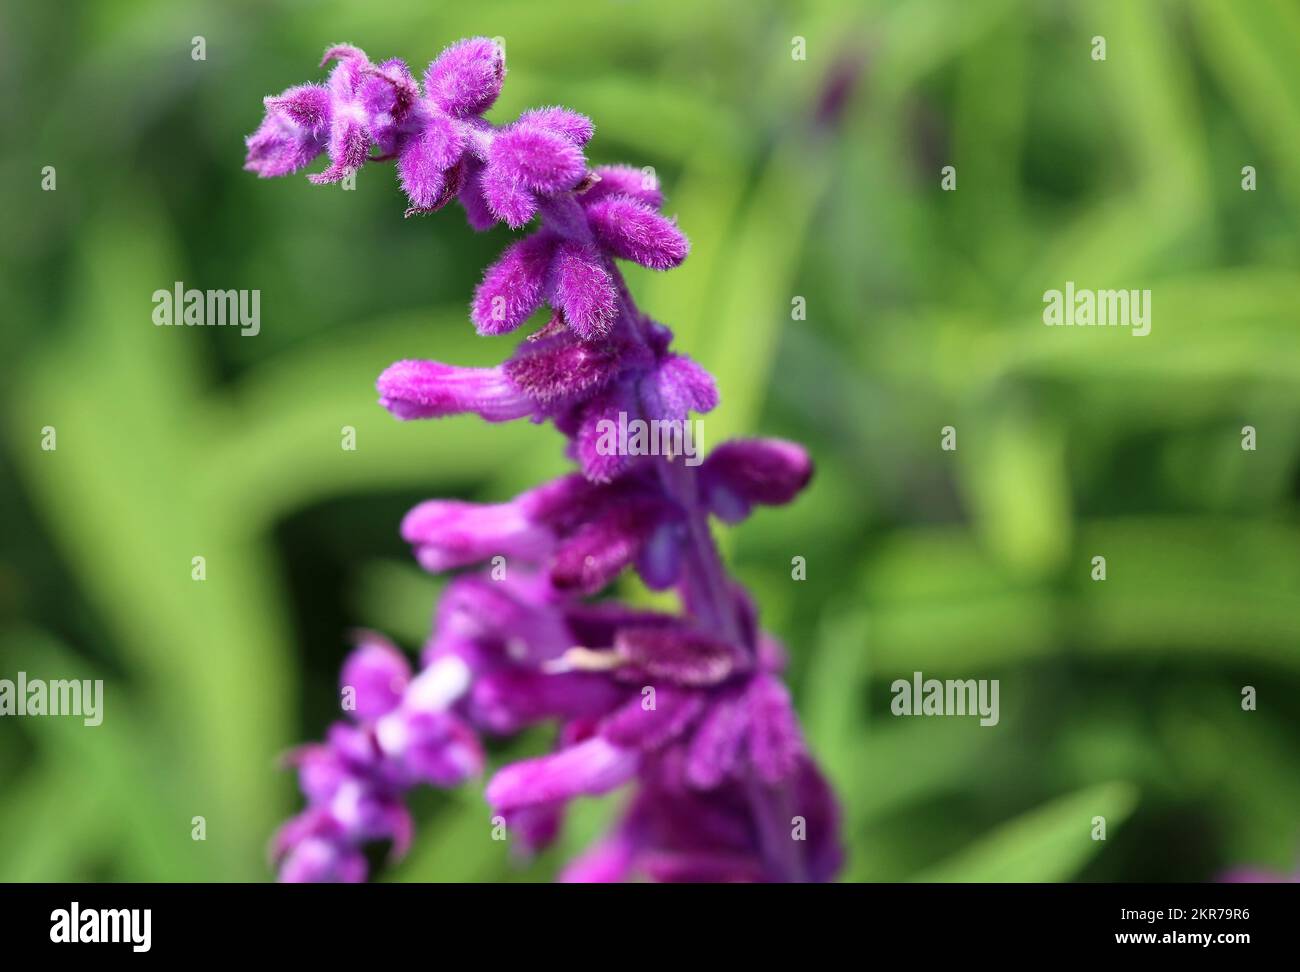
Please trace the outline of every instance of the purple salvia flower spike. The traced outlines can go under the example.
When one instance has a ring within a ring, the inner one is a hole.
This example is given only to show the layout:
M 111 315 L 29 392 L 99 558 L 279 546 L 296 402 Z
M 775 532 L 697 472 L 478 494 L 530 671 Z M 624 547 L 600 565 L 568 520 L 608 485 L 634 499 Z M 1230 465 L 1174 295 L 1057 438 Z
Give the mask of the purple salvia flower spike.
M 594 131 L 590 119 L 560 105 L 529 110 L 501 128 L 480 117 L 498 97 L 506 66 L 498 45 L 479 37 L 449 46 L 429 67 L 420 86 L 400 59 L 373 62 L 358 48 L 340 44 L 326 51 L 327 84 L 298 86 L 266 101 L 266 117 L 248 141 L 247 168 L 261 176 L 288 175 L 327 153 L 330 164 L 311 181 L 335 182 L 368 162 L 393 161 L 411 213 L 435 211 L 458 198 L 475 231 L 502 221 L 516 229 L 540 217 L 540 229 L 509 246 L 474 291 L 469 317 L 484 336 L 512 332 L 548 303 L 552 318 L 497 367 L 467 368 L 434 361 L 397 361 L 378 377 L 379 402 L 400 420 L 472 413 L 492 422 L 523 418 L 553 421 L 581 470 L 496 504 L 432 499 L 410 510 L 400 532 L 428 571 L 463 570 L 445 586 L 417 674 L 396 645 L 365 631 L 341 670 L 346 719 L 329 727 L 325 741 L 290 754 L 308 807 L 280 829 L 271 846 L 283 881 L 360 881 L 368 874 L 362 844 L 386 839 L 399 857 L 412 839 L 404 793 L 414 785 L 456 786 L 484 769 L 478 733 L 508 734 L 547 720 L 559 725 L 553 753 L 503 767 L 486 786 L 487 801 L 529 853 L 554 841 L 568 800 L 633 784 L 630 800 L 614 830 L 563 872 L 563 880 L 831 880 L 841 863 L 838 808 L 806 747 L 781 673 L 785 652 L 761 629 L 753 601 L 724 573 L 707 518 L 738 522 L 757 504 L 787 504 L 809 483 L 813 464 L 797 444 L 762 439 L 723 443 L 700 466 L 698 453 L 644 455 L 623 439 L 630 423 L 672 426 L 717 406 L 718 390 L 704 367 L 671 349 L 672 333 L 638 311 L 614 261 L 624 259 L 661 271 L 681 264 L 690 246 L 674 221 L 659 213 L 664 197 L 652 170 L 619 165 L 588 170 L 583 152 Z M 589 601 L 631 568 L 654 590 L 677 589 L 681 616 Z M 790 816 L 806 819 L 807 841 L 790 841 Z

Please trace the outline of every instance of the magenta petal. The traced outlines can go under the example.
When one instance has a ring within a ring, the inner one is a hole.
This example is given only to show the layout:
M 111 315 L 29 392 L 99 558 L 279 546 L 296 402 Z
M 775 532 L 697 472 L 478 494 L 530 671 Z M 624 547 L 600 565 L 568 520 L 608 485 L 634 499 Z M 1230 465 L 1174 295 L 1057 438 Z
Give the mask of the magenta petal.
M 492 106 L 499 94 L 505 74 L 505 61 L 501 50 L 491 39 L 480 37 L 461 41 L 445 49 L 429 66 L 425 75 L 425 94 L 449 114 L 460 117 L 480 114 Z
M 494 810 L 503 812 L 526 806 L 573 798 L 582 795 L 596 795 L 607 792 L 625 783 L 635 775 L 639 760 L 637 753 L 613 745 L 597 736 L 553 754 L 531 759 L 505 766 L 492 778 L 486 789 L 486 798 Z
M 407 513 L 401 524 L 401 537 L 414 546 L 417 559 L 425 570 L 435 573 L 485 561 L 496 555 L 537 559 L 549 549 L 553 541 L 550 530 L 529 520 L 518 503 L 479 504 L 448 500 L 431 500 L 420 504 Z
M 525 321 L 542 304 L 545 287 L 557 241 L 551 233 L 539 232 L 511 244 L 485 274 L 475 293 L 471 307 L 471 318 L 480 334 L 495 335 L 512 331 Z
M 411 678 L 410 666 L 404 654 L 388 640 L 372 632 L 362 632 L 358 646 L 345 660 L 340 677 L 340 684 L 345 693 L 350 687 L 354 693 L 355 707 L 351 714 L 357 719 L 368 720 L 384 714 L 397 707 Z
M 652 170 L 623 165 L 597 167 L 593 170 L 600 180 L 579 197 L 585 206 L 616 195 L 626 196 L 656 210 L 663 204 L 663 196 L 656 178 Z
M 377 382 L 381 405 L 401 420 L 440 417 L 464 413 L 474 413 L 491 422 L 505 421 L 527 416 L 533 411 L 533 403 L 512 384 L 500 368 L 463 368 L 432 361 L 407 360 L 394 363 L 381 374 Z
M 619 307 L 619 295 L 612 279 L 601 262 L 599 253 L 594 246 L 565 241 L 558 249 L 554 263 L 554 281 L 551 303 L 563 313 L 565 322 L 584 340 L 591 340 L 606 334 L 612 326 Z
M 581 180 L 585 171 L 585 161 L 581 150 L 566 136 L 535 125 L 517 123 L 498 133 L 492 144 L 488 157 L 488 166 L 527 189 L 549 194 L 571 189 Z
M 689 243 L 674 223 L 647 206 L 628 197 L 615 195 L 595 202 L 586 207 L 589 222 L 598 242 L 617 257 L 635 262 L 651 269 L 664 270 L 680 265 L 689 251 Z

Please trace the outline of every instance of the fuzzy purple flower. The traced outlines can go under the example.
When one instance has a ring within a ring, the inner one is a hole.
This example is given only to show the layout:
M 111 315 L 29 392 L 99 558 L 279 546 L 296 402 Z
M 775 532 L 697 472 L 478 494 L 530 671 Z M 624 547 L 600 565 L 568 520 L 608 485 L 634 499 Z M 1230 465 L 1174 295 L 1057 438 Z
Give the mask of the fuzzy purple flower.
M 311 181 L 335 182 L 369 162 L 394 161 L 411 213 L 432 211 L 458 199 L 472 228 L 539 223 L 486 270 L 470 304 L 470 320 L 483 336 L 516 331 L 547 306 L 545 322 L 496 367 L 465 367 L 428 360 L 397 361 L 377 379 L 381 405 L 403 421 L 472 413 L 492 423 L 522 418 L 554 422 L 579 470 L 498 504 L 432 499 L 410 510 L 400 528 L 421 567 L 432 572 L 459 571 L 444 590 L 417 675 L 394 645 L 367 634 L 343 666 L 342 689 L 349 720 L 331 727 L 325 743 L 301 748 L 292 757 L 308 807 L 281 829 L 273 845 L 282 880 L 363 880 L 366 842 L 388 841 L 399 855 L 412 837 L 403 795 L 412 785 L 454 786 L 479 773 L 484 758 L 475 733 L 506 734 L 543 722 L 557 727 L 552 752 L 501 768 L 486 785 L 487 802 L 526 851 L 553 841 L 571 799 L 628 788 L 628 803 L 615 829 L 564 870 L 564 880 L 827 881 L 840 867 L 838 807 L 807 746 L 782 675 L 785 653 L 760 627 L 753 602 L 726 575 L 710 534 L 710 518 L 739 523 L 758 505 L 785 505 L 809 483 L 813 464 L 794 443 L 763 439 L 722 443 L 705 459 L 681 441 L 664 451 L 635 449 L 609 431 L 633 423 L 660 430 L 679 428 L 719 403 L 713 378 L 699 364 L 671 349 L 672 332 L 636 309 L 616 261 L 667 271 L 683 262 L 690 249 L 650 171 L 627 166 L 588 168 L 583 150 L 594 134 L 591 120 L 562 106 L 535 108 L 498 127 L 481 116 L 497 99 L 506 68 L 499 47 L 482 37 L 452 45 L 429 66 L 420 85 L 401 61 L 375 62 L 345 44 L 326 51 L 329 79 L 266 99 L 266 118 L 248 141 L 247 168 L 263 176 L 289 174 L 326 155 L 329 163 Z M 597 597 L 629 570 L 652 589 L 677 591 L 680 613 L 649 612 Z

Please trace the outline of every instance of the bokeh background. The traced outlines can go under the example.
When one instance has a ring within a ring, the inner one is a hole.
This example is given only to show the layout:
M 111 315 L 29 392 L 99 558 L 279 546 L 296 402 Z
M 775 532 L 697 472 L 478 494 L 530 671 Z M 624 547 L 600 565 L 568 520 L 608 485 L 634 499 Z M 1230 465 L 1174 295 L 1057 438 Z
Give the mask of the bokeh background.
M 0 321 L 1 677 L 104 678 L 105 720 L 7 719 L 0 722 L 0 880 L 266 880 L 265 840 L 299 800 L 276 755 L 321 733 L 335 713 L 337 671 L 351 627 L 374 627 L 417 649 L 440 585 L 417 570 L 395 531 L 402 512 L 431 495 L 499 499 L 564 468 L 554 432 L 526 425 L 396 423 L 375 403 L 374 376 L 401 356 L 486 364 L 506 356 L 514 338 L 475 338 L 465 310 L 474 283 L 510 233 L 472 234 L 457 211 L 407 221 L 391 168 L 362 171 L 353 192 L 242 172 L 243 136 L 258 124 L 262 96 L 317 76 L 320 51 L 339 40 L 422 67 L 446 43 L 474 33 L 506 38 L 510 74 L 493 119 L 560 102 L 596 120 L 591 160 L 654 166 L 695 249 L 678 271 L 629 275 L 637 300 L 718 376 L 724 404 L 705 424 L 708 443 L 739 432 L 781 435 L 807 443 L 820 471 L 793 508 L 765 511 L 722 538 L 730 560 L 791 652 L 796 704 L 844 803 L 849 880 L 1207 880 L 1241 863 L 1289 873 L 1300 848 L 1300 11 L 1294 1 L 1004 0 L 417 2 L 15 2 L 0 9 Z M 618 797 L 582 803 L 558 849 L 526 863 L 492 840 L 479 787 L 418 796 L 419 840 L 383 880 L 543 880 L 603 825 Z M 1153 290 L 1152 334 L 1043 327 L 1041 294 L 1064 283 Z M 919 670 L 931 678 L 999 678 L 1002 720 L 891 717 L 889 682 Z M 260 288 L 262 331 L 153 327 L 151 294 L 178 281 L 199 289 Z M 493 747 L 494 762 L 546 747 L 541 731 Z M 944 164 L 957 166 L 958 191 L 939 191 Z M 940 451 L 942 426 L 957 427 L 958 451 Z M 1241 166 L 1257 167 L 1258 191 L 1241 190 Z M 1107 581 L 1090 580 L 1092 556 L 1108 558 Z M 357 428 L 357 452 L 340 449 L 341 426 Z M 190 580 L 192 556 L 207 557 L 207 581 Z M 791 557 L 807 557 L 807 581 L 791 581 Z M 1244 685 L 1258 688 L 1258 711 L 1241 710 Z M 1257 428 L 1258 450 L 1242 451 L 1242 426 Z M 39 448 L 45 425 L 57 428 L 57 452 Z M 1092 36 L 1106 37 L 1107 61 L 1090 58 Z M 1107 841 L 1089 839 L 1096 815 L 1107 817 Z M 193 816 L 207 818 L 207 841 L 191 840 Z M 45 165 L 56 167 L 57 190 L 40 190 Z M 806 37 L 807 60 L 791 59 L 793 37 Z

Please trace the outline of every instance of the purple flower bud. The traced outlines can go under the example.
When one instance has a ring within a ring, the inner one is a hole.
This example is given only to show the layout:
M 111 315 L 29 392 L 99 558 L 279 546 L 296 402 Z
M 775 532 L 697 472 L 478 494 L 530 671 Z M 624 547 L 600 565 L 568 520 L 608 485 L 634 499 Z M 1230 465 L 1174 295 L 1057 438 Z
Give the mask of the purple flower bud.
M 358 99 L 367 120 L 367 130 L 383 154 L 393 154 L 396 150 L 399 137 L 403 132 L 403 126 L 419 98 L 419 89 L 406 64 L 401 59 L 391 59 L 372 69 L 362 80 L 358 89 Z
M 580 341 L 571 332 L 561 331 L 556 334 L 523 343 L 504 365 L 505 372 L 513 384 L 542 406 L 554 406 L 594 392 L 612 380 L 625 350 L 611 341 Z
M 366 881 L 367 865 L 364 856 L 354 848 L 334 843 L 321 838 L 309 838 L 294 846 L 285 856 L 280 866 L 279 880 L 283 883 L 360 883 Z
M 678 582 L 681 574 L 682 551 L 688 540 L 688 532 L 682 522 L 674 520 L 666 520 L 657 526 L 636 557 L 635 568 L 647 586 L 653 590 L 666 590 Z
M 519 124 L 546 129 L 562 136 L 579 146 L 583 146 L 593 137 L 594 128 L 591 120 L 583 115 L 560 106 L 554 106 L 529 110 L 520 115 Z
M 486 787 L 486 798 L 495 811 L 505 812 L 527 806 L 569 799 L 581 795 L 598 795 L 616 788 L 631 779 L 635 774 L 640 759 L 636 752 L 616 747 L 601 737 L 596 736 L 556 753 L 511 764 L 498 771 Z
M 713 513 L 725 522 L 736 523 L 748 516 L 753 504 L 783 505 L 793 500 L 812 478 L 813 465 L 805 450 L 796 444 L 776 439 L 750 439 L 724 443 L 715 449 L 701 467 L 700 487 L 705 503 Z
M 641 398 L 649 418 L 683 422 L 691 411 L 703 413 L 710 411 L 718 405 L 718 393 L 712 376 L 698 364 L 686 356 L 673 354 L 665 357 L 654 370 L 643 378 L 639 387 Z
M 409 785 L 424 783 L 444 787 L 452 787 L 481 772 L 484 764 L 484 754 L 473 731 L 459 718 L 449 713 L 400 710 L 384 716 L 376 724 L 376 737 L 384 755 L 399 766 L 404 781 Z
M 553 542 L 550 531 L 540 524 L 530 522 L 518 502 L 487 505 L 451 501 L 431 500 L 414 507 L 403 520 L 401 530 L 403 539 L 414 545 L 416 558 L 425 570 L 436 573 L 487 560 L 495 555 L 516 556 L 534 559 L 549 549 Z
M 657 211 L 663 205 L 663 197 L 657 179 L 650 171 L 624 165 L 596 167 L 593 172 L 600 179 L 580 197 L 585 207 L 598 201 L 617 195 L 627 196 Z
M 619 295 L 594 246 L 572 242 L 566 242 L 560 245 L 554 260 L 554 291 L 551 302 L 563 315 L 565 321 L 583 340 L 591 340 L 609 333 L 618 311 Z
M 792 775 L 798 762 L 805 754 L 797 718 L 792 709 L 788 691 L 782 683 L 770 675 L 760 673 L 750 684 L 746 699 L 749 727 L 749 758 L 758 778 L 769 784 L 778 784 Z
M 618 703 L 625 691 L 598 675 L 580 672 L 550 674 L 518 665 L 510 665 L 485 674 L 476 679 L 466 708 L 476 723 L 493 732 L 504 734 L 513 733 L 545 719 L 591 719 L 600 716 Z
M 298 767 L 299 785 L 302 793 L 313 804 L 327 802 L 335 795 L 342 784 L 353 775 L 353 770 L 336 750 L 326 745 L 305 746 L 289 756 L 287 762 Z
M 581 408 L 574 445 L 574 450 L 586 477 L 595 482 L 609 482 L 623 473 L 630 463 L 625 450 L 608 448 L 608 430 L 619 428 L 620 417 L 636 416 L 639 404 L 632 390 L 618 383 L 607 390 L 594 396 Z
M 704 711 L 706 698 L 704 694 L 670 684 L 655 685 L 655 703 L 653 709 L 646 706 L 644 697 L 639 692 L 601 721 L 598 729 L 600 736 L 616 747 L 626 750 L 648 752 L 658 749 L 682 734 Z
M 635 262 L 650 269 L 663 270 L 678 266 L 685 258 L 689 250 L 689 243 L 673 222 L 644 204 L 626 196 L 613 195 L 588 205 L 586 210 L 592 230 L 598 242 L 615 256 Z
M 428 67 L 425 77 L 425 94 L 448 114 L 459 117 L 482 114 L 492 106 L 499 94 L 506 72 L 503 52 L 491 39 L 479 37 L 461 41 L 446 48 Z
M 514 330 L 542 305 L 552 260 L 558 241 L 551 233 L 539 232 L 511 244 L 497 261 L 485 272 L 483 280 L 476 290 L 471 308 L 471 317 L 480 334 L 495 335 Z
M 309 164 L 326 149 L 330 124 L 330 100 L 328 91 L 320 86 L 304 85 L 289 89 L 279 96 L 265 98 L 266 115 L 258 129 L 246 139 L 247 153 L 245 168 L 264 178 L 283 176 L 299 170 Z
M 340 682 L 345 693 L 349 688 L 355 693 L 355 709 L 352 714 L 358 719 L 372 719 L 391 711 L 399 704 L 411 677 L 410 667 L 404 655 L 388 640 L 372 632 L 362 632 L 358 646 L 347 658 L 341 671 Z
M 665 503 L 652 497 L 628 497 L 587 522 L 557 549 L 552 563 L 550 575 L 552 583 L 561 590 L 584 594 L 594 593 L 606 586 L 633 561 L 648 538 L 670 512 Z
M 507 825 L 511 833 L 515 835 L 526 853 L 532 854 L 551 845 L 558 835 L 564 815 L 566 804 L 558 802 L 550 804 L 541 804 L 520 809 L 507 815 Z
M 706 716 L 702 719 L 691 740 L 684 769 L 687 782 L 698 789 L 711 789 L 718 786 L 735 772 L 744 753 L 749 727 L 749 711 L 744 702 L 743 694 L 733 691 L 718 694 Z
M 581 149 L 564 135 L 532 124 L 517 123 L 499 132 L 492 144 L 488 157 L 488 167 L 502 178 L 539 193 L 550 194 L 574 188 L 585 173 L 585 162 Z
M 415 211 L 432 211 L 442 207 L 461 187 L 458 177 L 449 173 L 456 165 L 464 151 L 465 141 L 460 129 L 446 115 L 430 113 L 424 114 L 422 130 L 407 141 L 399 152 L 397 165 L 400 182 Z
M 484 200 L 496 219 L 503 220 L 514 230 L 527 224 L 537 214 L 538 204 L 537 197 L 510 172 L 499 167 L 488 165 L 480 175 L 480 189 Z
M 432 361 L 407 360 L 394 363 L 381 374 L 377 382 L 381 405 L 401 420 L 440 417 L 471 412 L 491 422 L 505 421 L 530 415 L 533 410 L 533 402 L 511 383 L 501 368 L 463 368 Z

